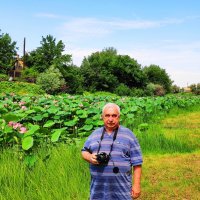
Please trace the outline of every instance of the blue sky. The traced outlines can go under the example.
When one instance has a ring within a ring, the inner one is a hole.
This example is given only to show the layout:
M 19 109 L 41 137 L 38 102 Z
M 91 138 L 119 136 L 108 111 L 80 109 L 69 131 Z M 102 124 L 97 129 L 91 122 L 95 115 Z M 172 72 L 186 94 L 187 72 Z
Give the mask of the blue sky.
M 128 55 L 136 60 L 143 67 L 152 64 L 158 65 L 162 68 L 164 68 L 176 85 L 183 87 L 195 83 L 200 83 L 200 0 L 169 0 L 165 1 L 161 0 L 75 0 L 71 1 L 65 0 L 0 0 L 0 25 L 1 33 L 8 33 L 11 37 L 13 41 L 16 41 L 19 48 L 19 54 L 22 55 L 23 49 L 23 38 L 26 37 L 26 51 L 29 52 L 39 47 L 43 36 L 52 35 L 57 41 L 62 40 L 65 45 L 65 52 L 72 55 L 73 63 L 79 67 L 84 57 L 96 52 L 111 47 L 117 49 L 118 54 L 124 55 Z

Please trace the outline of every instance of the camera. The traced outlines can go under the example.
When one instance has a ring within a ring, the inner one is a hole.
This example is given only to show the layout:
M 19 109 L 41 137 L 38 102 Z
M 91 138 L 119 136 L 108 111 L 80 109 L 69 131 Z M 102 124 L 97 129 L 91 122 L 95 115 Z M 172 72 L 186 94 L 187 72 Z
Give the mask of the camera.
M 101 164 L 107 164 L 109 162 L 110 156 L 104 152 L 102 152 L 96 155 L 97 159 L 97 161 Z

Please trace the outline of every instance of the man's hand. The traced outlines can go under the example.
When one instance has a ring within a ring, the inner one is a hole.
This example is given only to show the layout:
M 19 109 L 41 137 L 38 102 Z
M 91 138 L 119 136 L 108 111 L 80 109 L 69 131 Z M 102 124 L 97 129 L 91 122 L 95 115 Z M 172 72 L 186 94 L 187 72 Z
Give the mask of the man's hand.
M 132 188 L 131 194 L 133 199 L 135 199 L 139 197 L 141 193 L 141 190 L 139 185 L 135 186 L 135 184 Z
M 97 160 L 96 154 L 91 154 L 90 161 L 90 163 L 95 165 L 99 164 Z

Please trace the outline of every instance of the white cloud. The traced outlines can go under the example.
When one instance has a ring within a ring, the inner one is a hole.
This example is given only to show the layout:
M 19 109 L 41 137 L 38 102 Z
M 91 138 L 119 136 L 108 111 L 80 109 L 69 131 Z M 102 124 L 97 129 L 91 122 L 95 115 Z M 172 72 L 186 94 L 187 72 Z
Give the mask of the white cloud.
M 103 37 L 120 30 L 127 30 L 142 29 L 157 28 L 155 27 L 165 26 L 169 24 L 173 24 L 182 23 L 185 21 L 182 19 L 176 19 L 154 20 L 121 20 L 123 19 L 102 20 L 95 18 L 73 18 L 69 20 L 68 20 L 63 24 L 60 26 L 59 31 L 62 33 L 63 37 L 70 38 L 70 40 L 76 40 L 77 38 L 102 37 Z
M 34 15 L 37 17 L 44 18 L 56 19 L 61 17 L 60 16 L 55 14 L 49 13 L 38 13 Z

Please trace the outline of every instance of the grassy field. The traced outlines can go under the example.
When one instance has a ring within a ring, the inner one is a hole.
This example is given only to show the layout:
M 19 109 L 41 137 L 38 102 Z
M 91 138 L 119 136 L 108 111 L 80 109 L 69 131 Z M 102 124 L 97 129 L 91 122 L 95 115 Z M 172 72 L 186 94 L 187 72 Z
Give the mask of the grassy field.
M 141 133 L 136 132 L 142 145 L 144 160 L 142 182 L 142 194 L 139 200 L 200 200 L 200 111 L 196 109 L 192 111 L 174 111 L 161 121 L 150 125 L 148 131 Z M 37 161 L 34 167 L 28 168 L 25 164 L 20 153 L 17 149 L 6 150 L 0 153 L 0 200 L 25 200 L 29 199 L 34 200 L 88 200 L 90 176 L 87 163 L 83 161 L 80 155 L 80 149 L 82 145 L 78 146 L 60 145 L 52 149 L 39 151 L 36 157 Z
M 163 199 L 164 200 L 170 199 L 181 200 L 200 200 L 200 133 L 200 111 L 194 111 L 187 113 L 182 113 L 177 115 L 173 112 L 170 116 L 161 121 L 161 124 L 159 125 L 157 130 L 161 130 L 165 137 L 169 139 L 174 139 L 177 141 L 182 141 L 181 144 L 187 144 L 188 147 L 195 150 L 190 153 L 186 153 L 180 154 L 179 152 L 171 154 L 154 154 L 144 155 L 144 160 L 142 182 L 142 189 L 143 191 L 141 196 L 139 199 L 159 200 Z

